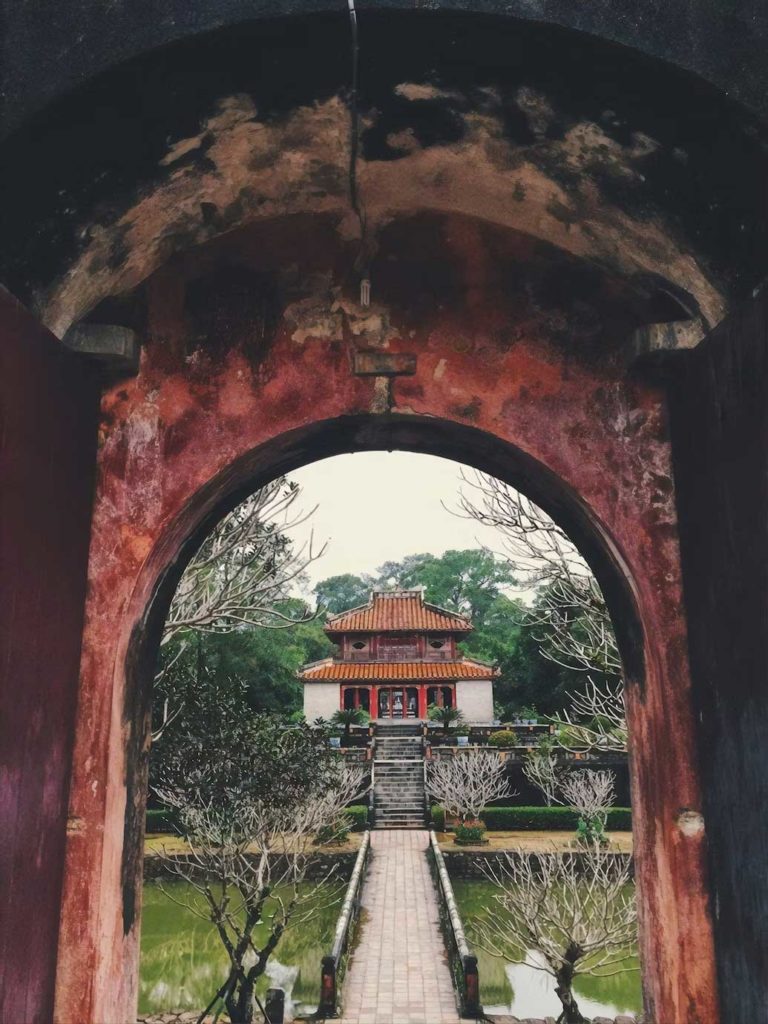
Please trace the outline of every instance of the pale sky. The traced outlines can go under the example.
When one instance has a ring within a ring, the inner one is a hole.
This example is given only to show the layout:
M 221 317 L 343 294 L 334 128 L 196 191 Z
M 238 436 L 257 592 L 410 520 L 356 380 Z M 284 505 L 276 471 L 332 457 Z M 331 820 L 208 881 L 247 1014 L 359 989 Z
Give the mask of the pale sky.
M 475 548 L 480 546 L 499 547 L 495 531 L 449 513 L 443 506 L 456 507 L 460 478 L 460 464 L 433 456 L 399 452 L 372 452 L 337 456 L 307 465 L 289 476 L 302 486 L 301 507 L 307 509 L 319 505 L 309 522 L 294 529 L 290 534 L 299 542 L 306 540 L 313 531 L 315 547 L 328 540 L 325 555 L 309 567 L 310 589 L 321 579 L 344 573 L 372 573 L 386 560 L 401 560 L 405 555 L 425 552 L 440 555 L 449 549 Z

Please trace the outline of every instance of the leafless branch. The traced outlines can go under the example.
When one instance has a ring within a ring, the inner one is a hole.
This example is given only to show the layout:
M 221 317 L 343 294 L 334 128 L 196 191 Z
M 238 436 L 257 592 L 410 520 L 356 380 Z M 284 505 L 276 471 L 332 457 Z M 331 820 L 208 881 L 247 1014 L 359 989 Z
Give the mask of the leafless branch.
M 562 782 L 563 770 L 553 745 L 535 747 L 527 752 L 523 760 L 522 769 L 526 778 L 541 791 L 547 805 L 559 804 L 563 802 L 559 795 Z
M 251 792 L 246 780 L 222 800 L 204 796 L 206 769 L 204 765 L 190 799 L 190 788 L 180 783 L 157 786 L 158 797 L 178 814 L 189 847 L 185 855 L 163 849 L 160 853 L 168 873 L 187 883 L 185 898 L 166 888 L 170 897 L 214 924 L 229 960 L 228 977 L 211 1001 L 200 1021 L 216 1006 L 225 1007 L 231 1020 L 246 1024 L 253 1020 L 255 985 L 286 928 L 311 919 L 321 907 L 339 899 L 344 886 L 327 891 L 336 871 L 333 866 L 310 882 L 306 876 L 314 839 L 319 831 L 337 822 L 346 806 L 363 790 L 363 769 L 338 760 L 333 771 L 292 801 Z M 266 938 L 257 942 L 255 928 L 258 923 L 267 923 Z
M 571 708 L 553 720 L 567 729 L 563 730 L 564 742 L 575 749 L 593 748 L 626 750 L 628 742 L 621 663 L 616 639 L 605 600 L 593 573 L 571 540 L 547 514 L 519 492 L 494 477 L 477 472 L 470 477 L 462 472 L 463 488 L 460 494 L 459 514 L 499 531 L 502 556 L 508 560 L 521 589 L 536 592 L 536 600 L 520 622 L 533 631 L 543 656 L 566 668 L 588 674 L 584 692 L 571 694 Z M 594 675 L 608 676 L 607 682 L 595 683 Z
M 316 551 L 312 540 L 296 549 L 287 535 L 290 530 L 304 523 L 315 511 L 296 512 L 294 506 L 300 494 L 298 486 L 278 477 L 244 501 L 219 523 L 208 536 L 188 565 L 179 583 L 170 608 L 162 640 L 164 645 L 181 632 L 192 629 L 212 633 L 229 632 L 242 626 L 285 627 L 313 617 L 309 611 L 297 619 L 280 609 L 280 602 L 289 596 L 290 588 L 310 565 L 324 553 L 325 545 Z
M 568 536 L 536 505 L 513 488 L 491 476 L 477 472 L 470 477 L 462 473 L 464 488 L 460 493 L 458 514 L 498 530 L 501 546 L 499 554 L 510 562 L 522 591 L 537 591 L 537 602 L 525 621 L 538 630 L 544 655 L 568 667 L 583 671 L 617 674 L 621 672 L 621 664 L 611 622 L 602 593 L 588 565 Z
M 429 794 L 442 804 L 449 813 L 457 816 L 463 821 L 478 819 L 483 809 L 494 800 L 514 795 L 507 777 L 505 767 L 498 753 L 480 748 L 470 748 L 451 757 L 432 761 L 427 776 L 427 787 Z
M 627 960 L 636 939 L 636 905 L 631 883 L 630 856 L 608 853 L 595 845 L 578 854 L 509 852 L 499 860 L 483 862 L 483 870 L 494 888 L 495 907 L 474 927 L 474 938 L 487 952 L 514 962 L 525 962 L 551 974 L 556 979 L 556 990 L 563 1007 L 560 1021 L 583 1022 L 573 992 L 573 979 L 580 974 L 600 975 L 632 969 Z

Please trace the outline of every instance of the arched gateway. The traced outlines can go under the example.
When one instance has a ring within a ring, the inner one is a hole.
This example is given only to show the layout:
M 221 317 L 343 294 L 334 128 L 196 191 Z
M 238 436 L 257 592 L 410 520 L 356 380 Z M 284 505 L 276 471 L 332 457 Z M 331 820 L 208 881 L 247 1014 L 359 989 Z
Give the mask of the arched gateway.
M 470 13 L 389 11 L 361 16 L 360 91 L 348 93 L 350 41 L 346 13 L 233 25 L 236 15 L 205 15 L 221 30 L 198 36 L 149 19 L 106 48 L 99 79 L 93 66 L 34 90 L 21 67 L 13 87 L 37 116 L 8 136 L 2 155 L 8 197 L 4 281 L 32 311 L 0 295 L 3 490 L 3 664 L 10 696 L 4 703 L 3 869 L 0 1018 L 10 1021 L 123 1024 L 135 1014 L 143 833 L 152 671 L 163 617 L 185 561 L 206 530 L 249 491 L 280 473 L 335 453 L 395 448 L 456 458 L 521 488 L 570 532 L 596 572 L 615 621 L 626 672 L 644 987 L 649 1018 L 659 1024 L 755 1024 L 768 1000 L 768 887 L 763 860 L 768 824 L 753 813 L 767 794 L 760 748 L 767 724 L 765 618 L 768 584 L 765 301 L 760 295 L 737 313 L 766 270 L 763 127 L 704 82 L 662 62 L 646 37 L 632 50 L 562 29 Z M 631 44 L 634 15 L 618 13 L 609 35 Z M 718 64 L 713 80 L 729 83 L 732 72 Z

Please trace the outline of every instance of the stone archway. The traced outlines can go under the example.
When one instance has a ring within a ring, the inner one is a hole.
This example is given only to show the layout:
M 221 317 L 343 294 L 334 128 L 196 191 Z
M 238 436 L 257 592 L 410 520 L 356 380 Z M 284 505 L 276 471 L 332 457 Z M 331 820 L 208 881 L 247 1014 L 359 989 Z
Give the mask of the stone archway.
M 312 260 L 335 266 L 324 223 L 295 221 L 270 228 L 270 247 L 230 238 L 246 282 L 232 301 L 234 276 L 214 273 L 222 253 L 207 254 L 156 276 L 147 286 L 150 337 L 162 328 L 162 343 L 148 346 L 138 376 L 109 388 L 103 400 L 99 479 L 94 516 L 57 984 L 56 1020 L 124 1021 L 135 1007 L 139 920 L 138 886 L 147 760 L 151 644 L 188 548 L 232 503 L 266 478 L 334 452 L 400 447 L 457 458 L 520 486 L 567 527 L 592 563 L 615 613 L 629 683 L 637 862 L 642 908 L 646 1000 L 653 1017 L 673 1020 L 717 1019 L 712 926 L 708 904 L 703 831 L 686 827 L 701 805 L 694 737 L 671 471 L 662 391 L 620 356 L 596 357 L 591 344 L 575 352 L 540 308 L 513 335 L 493 325 L 521 323 L 520 298 L 496 272 L 519 259 L 515 239 L 497 240 L 492 227 L 463 221 L 408 220 L 390 251 L 406 259 L 414 230 L 423 241 L 438 236 L 431 288 L 443 301 L 417 303 L 401 270 L 391 286 L 385 267 L 377 281 L 388 301 L 360 308 L 344 280 L 313 273 Z M 264 250 L 279 261 L 281 247 L 301 230 L 304 290 L 268 317 L 269 278 L 259 261 Z M 586 335 L 619 337 L 632 323 L 614 289 L 595 287 Z M 491 247 L 494 261 L 479 258 Z
M 765 1001 L 757 968 L 743 981 L 749 935 L 766 936 L 744 877 L 762 882 L 760 837 L 743 857 L 730 824 L 737 796 L 743 818 L 759 800 L 762 766 L 748 765 L 754 702 L 764 662 L 746 659 L 741 710 L 730 717 L 728 640 L 742 637 L 730 621 L 711 677 L 708 637 L 720 626 L 721 566 L 731 564 L 733 500 L 724 488 L 712 497 L 694 478 L 701 429 L 714 474 L 737 455 L 755 468 L 743 493 L 763 474 L 763 451 L 731 426 L 723 441 L 722 398 L 731 410 L 744 399 L 762 438 L 761 402 L 734 375 L 727 351 L 746 337 L 744 360 L 761 384 L 760 326 L 724 330 L 672 388 L 678 418 L 675 485 L 662 388 L 653 378 L 654 363 L 687 365 L 665 350 L 690 346 L 749 293 L 764 274 L 767 231 L 763 129 L 707 82 L 715 82 L 759 113 L 766 89 L 746 69 L 758 43 L 709 3 L 680 31 L 671 8 L 663 32 L 620 4 L 608 15 L 580 10 L 561 28 L 492 14 L 482 0 L 467 11 L 372 9 L 359 174 L 368 216 L 373 306 L 359 307 L 359 229 L 349 205 L 346 11 L 306 16 L 242 23 L 237 3 L 223 16 L 214 0 L 195 24 L 155 15 L 136 24 L 126 5 L 82 9 L 90 24 L 63 44 L 74 55 L 44 87 L 27 75 L 25 46 L 13 60 L 19 118 L 59 97 L 5 142 L 2 165 L 10 183 L 3 280 L 57 334 L 91 352 L 115 355 L 127 336 L 143 348 L 137 377 L 105 378 L 99 457 L 59 962 L 57 1019 L 100 1021 L 132 1011 L 137 932 L 134 892 L 141 787 L 134 770 L 147 755 L 140 690 L 125 686 L 131 633 L 145 612 L 162 566 L 171 566 L 199 525 L 222 508 L 209 483 L 226 481 L 246 457 L 324 423 L 347 425 L 359 445 L 372 424 L 446 424 L 443 453 L 461 449 L 458 429 L 481 432 L 465 459 L 478 464 L 485 443 L 511 446 L 520 482 L 534 493 L 551 473 L 550 509 L 574 527 L 596 564 L 625 565 L 639 613 L 643 642 L 624 643 L 624 657 L 643 649 L 645 672 L 632 671 L 635 788 L 645 828 L 638 834 L 648 1006 L 662 1020 L 717 1020 L 710 917 L 705 895 L 699 776 L 693 745 L 694 720 L 706 721 L 703 744 L 723 749 L 732 776 L 722 785 L 702 758 L 720 885 L 709 888 L 731 916 L 716 919 L 721 984 L 748 1020 Z M 78 629 L 73 613 L 67 650 L 69 679 L 53 704 L 63 719 L 50 742 L 56 794 L 36 812 L 29 832 L 62 830 Z M 43 335 L 50 382 L 63 423 L 94 399 L 76 369 L 56 370 L 55 339 L 14 312 L 0 324 L 15 342 Z M 47 888 L 45 965 L 22 983 L 23 956 L 11 968 L 11 1002 L 43 1020 L 50 997 L 57 882 Z M 759 501 L 745 523 L 743 568 L 728 585 L 751 622 L 761 604 Z M 698 702 L 691 699 L 675 508 L 682 479 L 695 634 Z M 79 550 L 84 547 L 91 448 L 68 452 L 80 484 Z M 80 41 L 105 23 L 113 28 L 97 66 L 76 60 Z M 21 345 L 23 371 L 1 383 L 32 396 L 35 367 Z M 45 17 L 34 32 L 23 17 L 11 29 L 50 54 Z M 45 471 L 46 445 L 35 450 L 19 415 L 19 445 Z M 41 661 L 34 691 L 45 701 L 47 665 Z M 317 435 L 306 434 L 304 460 L 319 456 Z M 39 863 L 23 879 L 32 893 L 46 867 Z M 21 726 L 35 736 L 33 699 Z M 16 532 L 24 535 L 23 503 L 14 507 Z M 680 50 L 694 29 L 703 46 Z M 18 778 L 29 756 L 18 743 Z M 724 24 L 734 47 L 721 46 Z

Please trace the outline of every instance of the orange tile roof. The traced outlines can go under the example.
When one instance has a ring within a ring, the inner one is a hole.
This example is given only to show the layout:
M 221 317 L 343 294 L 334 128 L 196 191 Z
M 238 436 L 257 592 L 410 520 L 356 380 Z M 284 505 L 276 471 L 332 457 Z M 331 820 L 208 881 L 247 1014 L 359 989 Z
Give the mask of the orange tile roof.
M 445 632 L 470 632 L 473 627 L 466 617 L 424 602 L 422 590 L 390 591 L 374 591 L 368 604 L 339 614 L 328 619 L 324 629 L 329 633 L 352 632 L 377 632 L 411 630 Z
M 469 659 L 451 662 L 343 662 L 330 660 L 307 667 L 299 672 L 300 677 L 306 682 L 317 681 L 355 680 L 368 681 L 403 680 L 425 681 L 435 679 L 490 679 L 498 675 L 498 669 Z

